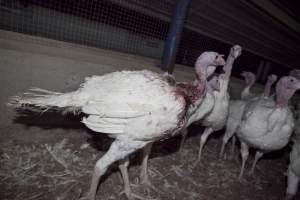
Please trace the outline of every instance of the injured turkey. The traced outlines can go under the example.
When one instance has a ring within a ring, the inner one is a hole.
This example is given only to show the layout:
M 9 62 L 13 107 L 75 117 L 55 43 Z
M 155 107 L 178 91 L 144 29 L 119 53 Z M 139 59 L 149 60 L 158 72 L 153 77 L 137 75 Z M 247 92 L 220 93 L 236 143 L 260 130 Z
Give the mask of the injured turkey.
M 27 109 L 35 111 L 42 112 L 52 109 L 63 112 L 72 112 L 76 113 L 81 112 L 87 116 L 81 120 L 88 128 L 96 132 L 106 133 L 111 137 L 115 139 L 106 154 L 99 159 L 95 166 L 89 191 L 87 195 L 84 199 L 95 200 L 99 181 L 113 162 L 121 161 L 120 166 L 125 185 L 125 192 L 130 199 L 134 197 L 127 182 L 127 174 L 125 169 L 128 162 L 128 156 L 139 149 L 143 148 L 148 144 L 153 142 L 171 137 L 180 131 L 185 125 L 187 121 L 187 111 L 192 106 L 196 108 L 201 105 L 205 93 L 207 72 L 219 65 L 224 65 L 225 61 L 218 53 L 212 52 L 204 52 L 200 57 L 199 65 L 195 67 L 197 78 L 197 84 L 188 84 L 183 87 L 179 87 L 170 83 L 160 74 L 145 70 L 141 71 L 125 71 L 109 73 L 102 76 L 93 76 L 86 79 L 79 89 L 73 92 L 65 93 L 53 92 L 46 90 L 35 88 L 22 96 L 13 97 L 9 104 L 19 109 Z

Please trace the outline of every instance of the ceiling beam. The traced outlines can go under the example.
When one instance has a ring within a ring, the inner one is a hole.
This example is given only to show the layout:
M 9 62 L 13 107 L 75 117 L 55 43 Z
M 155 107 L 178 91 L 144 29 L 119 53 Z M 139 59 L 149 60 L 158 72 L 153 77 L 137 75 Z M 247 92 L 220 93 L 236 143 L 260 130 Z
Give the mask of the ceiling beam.
M 292 29 L 298 33 L 300 33 L 300 24 L 295 20 L 287 14 L 282 10 L 275 5 L 269 0 L 250 0 L 254 3 L 269 14 L 286 25 L 287 26 Z

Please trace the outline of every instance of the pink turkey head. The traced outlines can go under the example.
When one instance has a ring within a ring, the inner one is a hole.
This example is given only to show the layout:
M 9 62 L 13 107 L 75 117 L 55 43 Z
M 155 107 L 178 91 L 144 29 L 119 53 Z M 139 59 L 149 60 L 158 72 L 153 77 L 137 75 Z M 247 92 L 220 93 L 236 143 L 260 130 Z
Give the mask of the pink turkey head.
M 241 55 L 242 51 L 242 50 L 241 46 L 237 45 L 234 45 L 230 50 L 230 55 L 234 57 L 235 59 Z
M 254 84 L 256 80 L 256 77 L 254 73 L 245 71 L 241 73 L 241 76 L 243 76 L 245 80 L 247 86 L 250 86 Z
M 292 76 L 283 76 L 278 82 L 276 86 L 276 90 L 277 102 L 278 105 L 283 107 L 288 105 L 288 101 L 300 87 L 300 80 Z
M 208 91 L 211 92 L 214 90 L 216 91 L 220 91 L 220 87 L 219 76 L 215 75 L 208 81 Z
M 203 52 L 198 58 L 195 64 L 195 69 L 198 76 L 199 77 L 205 73 L 206 78 L 212 75 L 214 72 L 217 66 L 221 66 L 225 65 L 225 61 L 223 57 L 225 55 L 222 55 L 216 52 L 210 52 L 206 51 L 208 52 Z

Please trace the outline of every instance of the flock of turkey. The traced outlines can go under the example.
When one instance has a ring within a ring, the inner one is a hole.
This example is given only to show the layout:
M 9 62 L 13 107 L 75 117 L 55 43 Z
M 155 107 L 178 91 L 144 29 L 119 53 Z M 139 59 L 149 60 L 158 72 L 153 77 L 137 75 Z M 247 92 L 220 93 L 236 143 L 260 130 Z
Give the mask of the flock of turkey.
M 240 140 L 242 165 L 239 177 L 241 179 L 243 175 L 245 166 L 249 153 L 249 148 L 254 148 L 256 152 L 254 161 L 251 169 L 253 173 L 257 161 L 266 153 L 283 148 L 291 141 L 293 141 L 293 148 L 290 154 L 290 162 L 287 173 L 288 177 L 286 195 L 286 199 L 293 199 L 297 192 L 300 175 L 300 126 L 297 126 L 299 116 L 297 112 L 293 113 L 289 106 L 289 100 L 300 87 L 300 80 L 299 71 L 293 71 L 287 76 L 280 77 L 272 94 L 272 86 L 277 80 L 277 75 L 269 75 L 263 94 L 258 95 L 252 94 L 250 89 L 255 82 L 255 74 L 246 71 L 241 74 L 245 79 L 246 85 L 241 94 L 241 100 L 230 100 L 228 89 L 233 63 L 241 54 L 242 49 L 238 44 L 230 49 L 226 62 L 222 55 L 216 52 L 204 52 L 198 58 L 195 64 L 195 80 L 190 82 L 178 82 L 172 75 L 155 73 L 147 70 L 139 71 L 120 71 L 98 76 L 87 77 L 78 90 L 67 93 L 54 92 L 37 88 L 33 88 L 22 96 L 14 96 L 8 104 L 19 109 L 28 109 L 40 112 L 50 109 L 59 111 L 63 113 L 70 112 L 75 114 L 84 113 L 82 121 L 88 128 L 96 132 L 104 133 L 115 139 L 106 154 L 98 160 L 95 166 L 89 192 L 81 199 L 95 200 L 99 181 L 110 165 L 117 161 L 124 181 L 125 193 L 129 199 L 141 198 L 131 192 L 128 175 L 129 155 L 142 148 L 143 153 L 143 160 L 141 168 L 141 182 L 151 185 L 147 171 L 148 160 L 152 145 L 155 141 L 167 139 L 181 133 L 183 139 L 179 148 L 183 148 L 188 126 L 195 122 L 205 127 L 200 139 L 199 153 L 195 163 L 200 162 L 203 149 L 209 135 L 218 130 L 226 128 L 220 153 L 221 158 L 224 153 L 225 145 L 232 138 L 232 154 L 236 139 Z M 218 66 L 223 66 L 223 72 L 219 74 L 214 73 Z

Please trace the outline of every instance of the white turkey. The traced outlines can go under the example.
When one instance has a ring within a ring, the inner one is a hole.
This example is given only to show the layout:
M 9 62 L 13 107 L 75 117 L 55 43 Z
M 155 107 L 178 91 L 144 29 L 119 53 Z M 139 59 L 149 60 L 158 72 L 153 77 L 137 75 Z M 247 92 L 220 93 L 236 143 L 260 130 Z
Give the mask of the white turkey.
M 241 122 L 242 117 L 244 110 L 245 107 L 249 101 L 255 97 L 255 96 L 256 95 L 252 94 L 250 95 L 244 96 L 244 100 L 236 100 L 230 101 L 229 108 L 229 113 L 228 118 L 226 124 L 226 130 L 224 135 L 221 149 L 220 153 L 220 157 L 222 157 L 224 153 L 225 146 L 230 138 L 232 138 L 231 156 L 233 156 L 236 138 L 235 138 L 234 134 L 236 131 Z M 270 76 L 269 74 L 267 81 L 265 85 L 264 92 L 259 96 L 257 97 L 262 98 L 269 98 L 271 91 L 272 86 L 275 81 L 277 80 L 277 76 L 273 74 L 271 74 Z M 255 75 L 250 72 L 246 72 L 251 75 L 251 79 L 255 79 Z M 251 96 L 252 98 L 249 97 Z
M 262 156 L 265 153 L 281 149 L 289 142 L 294 126 L 294 120 L 293 115 L 288 106 L 288 101 L 299 88 L 300 90 L 300 81 L 294 77 L 290 76 L 283 76 L 278 82 L 276 86 L 276 99 L 270 98 L 256 98 L 255 100 L 251 100 L 246 106 L 242 118 L 241 123 L 237 130 L 237 135 L 241 143 L 241 150 L 242 164 L 239 179 L 243 176 L 246 161 L 249 154 L 249 148 L 255 148 L 256 150 L 255 158 L 250 172 L 253 173 L 256 163 Z
M 194 121 L 197 120 L 197 116 L 201 115 L 201 113 L 206 113 L 207 111 L 207 106 L 208 102 L 213 104 L 214 99 L 213 98 L 209 98 L 207 97 L 212 95 L 211 94 L 213 90 L 219 90 L 220 88 L 219 80 L 217 76 L 214 76 L 207 82 L 206 87 L 206 92 L 201 103 L 201 106 L 196 107 L 194 106 L 190 106 L 187 112 L 187 119 L 186 123 L 184 127 L 186 127 Z M 148 162 L 149 156 L 151 152 L 153 143 L 149 143 L 143 148 L 142 155 L 143 160 L 142 161 L 140 179 L 140 183 L 149 187 L 157 191 L 156 187 L 153 186 L 149 178 L 148 173 Z M 164 76 L 170 83 L 175 84 L 179 87 L 183 87 L 184 88 L 188 83 L 186 83 L 176 82 L 175 77 L 165 72 Z M 214 67 L 210 66 L 208 71 L 207 72 L 207 78 L 211 76 L 214 73 L 215 69 Z M 199 57 L 196 62 L 195 65 L 196 66 L 200 64 L 202 59 L 203 58 Z M 197 84 L 198 80 L 196 79 L 193 83 L 189 83 L 191 84 Z M 129 161 L 127 161 L 127 166 L 129 165 Z M 182 129 L 185 130 L 185 128 Z M 129 180 L 126 181 L 129 182 Z
M 127 175 L 123 169 L 126 169 L 127 158 L 130 154 L 154 141 L 170 137 L 177 133 L 186 123 L 187 115 L 187 111 L 190 106 L 196 107 L 201 104 L 205 92 L 207 71 L 214 69 L 218 65 L 225 65 L 224 59 L 217 52 L 204 52 L 200 57 L 200 62 L 195 68 L 198 80 L 196 85 L 188 84 L 183 87 L 178 87 L 171 84 L 161 75 L 147 70 L 139 71 L 125 71 L 109 73 L 102 76 L 93 76 L 86 79 L 79 89 L 73 92 L 65 93 L 53 92 L 46 90 L 36 88 L 31 90 L 31 92 L 23 96 L 15 96 L 9 104 L 17 108 L 37 110 L 41 112 L 53 109 L 60 111 L 79 111 L 87 115 L 81 120 L 88 128 L 96 132 L 106 133 L 111 137 L 115 139 L 106 154 L 99 159 L 95 166 L 90 187 L 89 194 L 83 199 L 94 200 L 100 178 L 104 175 L 110 165 L 117 161 L 122 161 L 120 167 L 123 177 Z M 130 199 L 132 195 L 129 185 L 124 178 L 125 192 Z
M 200 117 L 205 115 L 213 105 L 214 101 L 214 97 L 212 93 L 215 90 L 219 91 L 220 87 L 219 80 L 218 76 L 214 76 L 207 82 L 206 93 L 201 105 L 195 112 L 195 108 L 192 106 L 188 109 L 187 116 L 187 121 L 182 131 L 183 136 L 184 138 L 187 133 L 187 129 L 186 128 Z M 140 179 L 140 183 L 150 187 L 155 190 L 157 190 L 152 184 L 149 178 L 148 173 L 148 162 L 149 156 L 151 152 L 152 146 L 153 143 L 149 143 L 143 150 L 141 170 Z M 180 85 L 183 83 L 178 83 L 176 84 Z M 181 145 L 184 145 L 182 144 L 184 140 L 183 139 Z M 186 131 L 186 133 L 183 132 Z
M 187 133 L 187 127 L 191 124 L 200 120 L 204 117 L 211 112 L 214 106 L 214 101 L 215 97 L 214 92 L 220 92 L 221 88 L 221 83 L 229 79 L 232 67 L 234 60 L 241 54 L 242 48 L 238 45 L 234 45 L 231 49 L 224 68 L 225 73 L 219 76 L 213 76 L 206 87 L 207 91 L 205 95 L 201 105 L 197 107 L 192 106 L 188 109 L 187 116 L 187 122 L 182 129 L 183 139 L 182 137 L 181 147 L 183 144 L 183 142 Z M 148 162 L 149 154 L 151 153 L 152 143 L 146 146 L 143 150 L 143 159 L 141 169 L 141 183 L 149 185 L 153 188 L 149 179 L 147 171 L 148 169 Z M 197 66 L 200 62 L 199 57 L 194 65 Z M 211 71 L 206 75 L 210 76 L 214 71 Z M 223 85 L 224 90 L 226 86 Z M 219 80 L 221 76 L 222 80 Z M 179 82 L 178 85 L 182 85 Z
M 290 153 L 290 163 L 288 167 L 287 174 L 287 181 L 286 196 L 285 200 L 293 200 L 298 190 L 300 179 L 300 133 L 299 128 L 300 126 L 299 121 L 300 123 L 299 118 L 296 122 L 295 126 L 295 136 L 296 136 L 293 141 L 294 142 L 293 145 L 292 150 Z
M 289 105 L 290 107 L 290 108 L 294 114 L 295 119 L 296 118 L 300 117 L 300 105 L 299 98 L 293 98 L 295 99 L 291 99 L 295 101 L 291 101 Z M 293 76 L 299 80 L 300 80 L 300 69 L 294 69 L 290 71 L 289 75 L 292 76 Z
M 290 153 L 290 161 L 287 173 L 287 183 L 286 196 L 285 200 L 293 200 L 298 190 L 300 179 L 300 117 L 299 113 L 300 109 L 300 103 L 296 103 L 294 113 L 295 121 L 294 134 L 292 151 Z M 296 69 L 290 71 L 289 75 L 293 76 L 299 79 L 300 79 L 300 70 Z
M 227 120 L 226 125 L 226 130 L 222 140 L 222 144 L 221 149 L 219 156 L 220 157 L 222 157 L 224 153 L 225 147 L 228 141 L 234 134 L 240 122 L 243 110 L 245 105 L 246 105 L 246 101 L 245 100 L 251 98 L 249 97 L 254 95 L 250 92 L 251 87 L 254 85 L 256 78 L 255 74 L 251 73 L 253 72 L 247 72 L 245 71 L 240 74 L 244 77 L 245 83 L 246 83 L 244 88 L 241 93 L 241 99 L 245 99 L 243 100 L 230 100 L 229 105 L 229 111 Z M 233 154 L 235 142 L 235 137 L 233 137 L 232 142 L 231 155 Z
M 220 85 L 220 91 L 213 91 L 214 95 L 215 101 L 212 109 L 210 113 L 203 118 L 200 122 L 201 125 L 206 127 L 203 133 L 200 138 L 200 145 L 197 162 L 200 161 L 203 147 L 206 142 L 209 135 L 215 131 L 221 130 L 225 125 L 227 120 L 228 112 L 229 98 L 228 89 L 228 85 L 230 80 L 231 72 L 234 61 L 241 53 L 241 47 L 237 45 L 236 45 L 232 48 L 231 49 L 227 59 L 226 64 L 223 69 L 224 69 L 224 73 L 220 75 L 219 79 Z
M 188 126 L 195 122 L 197 122 L 201 120 L 208 115 L 213 110 L 215 102 L 215 95 L 214 91 L 216 92 L 220 92 L 220 76 L 215 75 L 212 78 L 218 79 L 218 90 L 213 90 L 212 86 L 211 89 L 208 88 L 209 91 L 207 92 L 202 104 L 201 105 L 198 110 L 197 110 L 190 116 L 187 125 L 186 123 L 186 128 L 182 130 L 182 136 L 180 146 L 180 150 L 182 149 L 187 135 L 188 133 L 188 129 L 187 131 Z M 241 53 L 242 48 L 238 45 L 236 45 L 231 48 L 230 53 L 226 62 L 226 65 L 231 65 L 229 66 L 224 67 L 224 70 L 226 67 L 226 73 L 231 73 L 231 69 L 234 61 Z M 224 88 L 224 83 L 223 86 Z
M 214 105 L 215 100 L 213 92 L 215 91 L 213 90 L 220 91 L 220 87 L 219 76 L 215 75 L 208 81 L 207 88 L 207 92 L 199 109 L 192 113 L 191 114 L 186 125 L 186 129 L 185 127 L 182 131 L 182 136 L 180 146 L 180 150 L 182 150 L 186 137 L 188 133 L 187 127 L 194 122 L 196 122 L 203 118 L 204 117 L 209 113 L 210 113 Z

